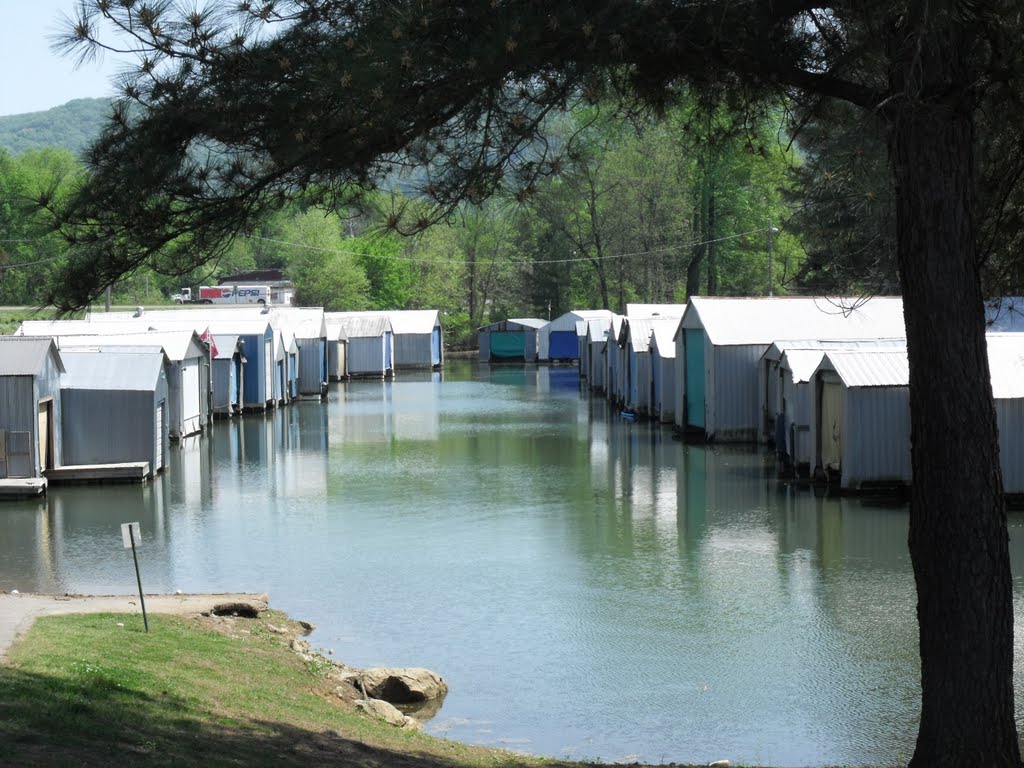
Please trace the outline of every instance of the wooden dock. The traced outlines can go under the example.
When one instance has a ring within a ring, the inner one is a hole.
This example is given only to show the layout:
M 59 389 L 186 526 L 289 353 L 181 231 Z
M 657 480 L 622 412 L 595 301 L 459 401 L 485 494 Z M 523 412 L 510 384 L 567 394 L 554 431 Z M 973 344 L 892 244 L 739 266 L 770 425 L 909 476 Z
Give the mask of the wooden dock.
M 126 463 L 65 466 L 48 470 L 46 476 L 50 483 L 55 485 L 74 484 L 107 483 L 145 483 L 150 474 L 149 462 L 128 462 Z
M 0 480 L 0 500 L 33 498 L 45 496 L 48 482 L 46 478 L 9 478 Z

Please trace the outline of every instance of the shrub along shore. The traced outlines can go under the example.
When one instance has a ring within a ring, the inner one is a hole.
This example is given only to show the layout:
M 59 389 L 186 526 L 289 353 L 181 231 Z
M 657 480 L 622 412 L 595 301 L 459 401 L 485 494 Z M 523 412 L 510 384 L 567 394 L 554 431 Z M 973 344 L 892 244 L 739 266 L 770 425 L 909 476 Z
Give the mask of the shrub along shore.
M 314 765 L 359 766 L 363 768 L 454 768 L 482 766 L 559 766 L 580 768 L 591 763 L 557 761 L 466 745 L 387 724 L 356 709 L 357 695 L 339 695 L 335 663 L 296 641 L 309 626 L 269 609 L 253 617 L 151 614 L 147 634 L 139 614 L 91 613 L 41 617 L 8 654 L 8 663 L 0 666 L 0 764 L 36 766 L 97 765 L 309 766 Z

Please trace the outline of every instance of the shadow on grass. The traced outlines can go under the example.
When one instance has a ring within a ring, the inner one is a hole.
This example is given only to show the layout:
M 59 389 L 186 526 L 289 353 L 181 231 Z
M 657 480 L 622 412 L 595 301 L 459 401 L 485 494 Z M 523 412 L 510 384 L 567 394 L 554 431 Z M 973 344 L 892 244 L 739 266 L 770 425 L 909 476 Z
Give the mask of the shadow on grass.
M 238 721 L 225 718 L 215 724 L 202 720 L 191 704 L 160 691 L 146 693 L 125 688 L 101 675 L 91 674 L 79 681 L 31 674 L 0 665 L 0 766 L 99 766 L 120 765 L 175 766 L 358 766 L 362 768 L 448 768 L 467 765 L 467 761 L 423 752 L 423 736 L 408 734 L 408 752 L 376 747 L 331 732 L 317 733 L 281 723 Z M 504 753 L 494 753 L 493 757 L 474 762 L 510 768 L 538 763 Z M 440 740 L 434 750 L 442 753 L 447 746 Z M 550 766 L 581 765 L 549 761 Z M 452 752 L 463 746 L 451 744 Z

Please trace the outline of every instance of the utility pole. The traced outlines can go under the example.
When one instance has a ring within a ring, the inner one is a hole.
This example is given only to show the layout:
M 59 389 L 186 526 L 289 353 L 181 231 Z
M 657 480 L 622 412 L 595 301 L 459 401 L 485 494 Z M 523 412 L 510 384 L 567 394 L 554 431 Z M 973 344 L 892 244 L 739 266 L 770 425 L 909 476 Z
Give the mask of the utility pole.
M 773 241 L 772 236 L 779 231 L 777 227 L 773 226 L 769 226 L 767 230 L 767 242 L 768 264 L 768 295 L 769 297 L 773 296 L 773 280 L 772 276 L 773 262 Z

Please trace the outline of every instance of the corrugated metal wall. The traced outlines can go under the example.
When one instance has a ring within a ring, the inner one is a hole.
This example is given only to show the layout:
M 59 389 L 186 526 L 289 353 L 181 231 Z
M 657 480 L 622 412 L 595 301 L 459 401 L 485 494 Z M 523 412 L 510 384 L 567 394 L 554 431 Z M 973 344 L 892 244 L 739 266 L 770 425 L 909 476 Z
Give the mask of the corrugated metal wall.
M 215 414 L 227 415 L 231 413 L 231 400 L 230 393 L 232 373 L 234 362 L 233 358 L 221 358 L 213 361 L 213 410 Z
M 607 368 L 604 355 L 602 354 L 607 345 L 607 340 L 589 343 L 590 350 L 588 355 L 589 361 L 589 369 L 588 376 L 590 383 L 590 387 L 595 390 L 603 391 L 606 385 L 606 376 Z
M 323 390 L 323 362 L 325 351 L 325 343 L 323 339 L 317 338 L 305 338 L 296 340 L 299 345 L 298 368 L 298 393 L 302 395 L 319 397 Z
M 327 347 L 328 355 L 328 376 L 330 381 L 339 381 L 347 375 L 345 367 L 345 348 L 347 344 L 338 340 L 330 340 Z
M 36 401 L 52 397 L 51 428 L 54 454 L 52 466 L 57 467 L 61 466 L 63 462 L 63 440 L 61 432 L 61 425 L 63 417 L 63 409 L 60 386 L 61 382 L 61 372 L 51 354 L 46 360 L 43 371 L 36 381 Z
M 680 430 L 684 428 L 686 419 L 685 406 L 685 390 L 686 374 L 684 330 L 680 328 L 677 333 L 675 340 L 675 382 L 674 386 L 675 390 L 674 417 L 673 422 Z
M 615 396 L 616 383 L 618 378 L 618 349 L 616 343 L 610 337 L 606 344 L 606 354 L 604 359 L 605 393 L 607 399 L 613 400 Z
M 431 335 L 431 344 L 432 366 L 436 367 L 443 365 L 443 332 L 440 325 L 436 325 L 433 329 Z
M 353 376 L 383 376 L 385 371 L 385 341 L 383 336 L 379 337 L 359 338 L 350 338 L 348 346 L 348 366 L 349 374 Z
M 794 384 L 788 372 L 781 379 L 781 397 L 785 404 L 785 420 L 786 448 L 791 460 L 798 469 L 802 467 L 809 472 L 813 470 L 816 457 L 812 429 L 815 415 L 813 407 L 813 384 L 809 382 Z
M 653 381 L 652 358 L 650 351 L 635 353 L 636 361 L 636 394 L 635 409 L 640 413 L 648 416 L 652 415 L 652 389 Z
M 761 418 L 760 399 L 757 391 L 758 381 L 757 365 L 769 345 L 742 345 L 736 346 L 714 347 L 713 352 L 713 383 L 705 428 L 708 437 L 720 442 L 756 442 Z
M 396 334 L 394 336 L 394 369 L 428 369 L 433 367 L 433 334 Z
M 845 388 L 841 482 L 843 488 L 859 489 L 863 483 L 909 484 L 911 480 L 909 391 L 907 387 L 866 387 L 862 388 Z
M 1024 399 L 999 399 L 994 402 L 999 432 L 1000 460 L 1003 476 L 1004 492 L 1011 494 L 1024 494 Z
M 28 432 L 31 436 L 27 447 L 28 457 L 15 460 L 14 455 L 8 455 L 0 476 L 21 477 L 39 477 L 37 451 L 38 408 L 34 378 L 29 376 L 2 376 L 0 380 L 0 429 L 7 433 L 14 432 Z
M 654 413 L 662 423 L 672 423 L 675 417 L 676 389 L 675 383 L 676 379 L 675 360 L 671 358 L 667 359 L 655 355 L 652 359 L 652 373 L 656 378 L 655 390 L 656 394 L 656 401 L 652 405 Z
M 151 471 L 157 467 L 156 444 L 156 408 L 159 401 L 152 392 L 108 391 L 65 389 L 62 393 L 65 417 L 62 427 L 66 465 L 115 463 L 145 461 L 150 463 Z

